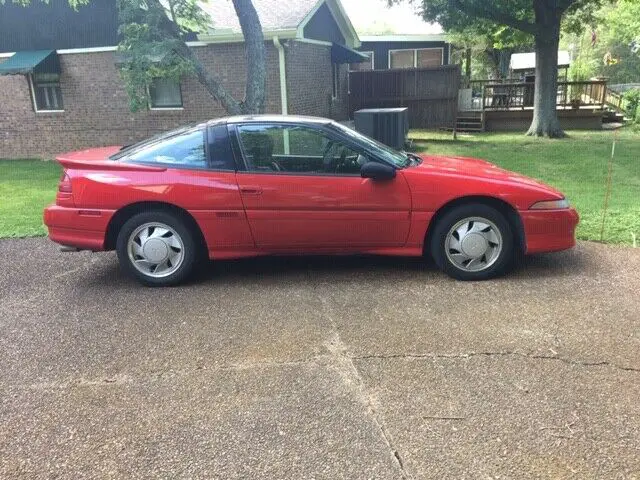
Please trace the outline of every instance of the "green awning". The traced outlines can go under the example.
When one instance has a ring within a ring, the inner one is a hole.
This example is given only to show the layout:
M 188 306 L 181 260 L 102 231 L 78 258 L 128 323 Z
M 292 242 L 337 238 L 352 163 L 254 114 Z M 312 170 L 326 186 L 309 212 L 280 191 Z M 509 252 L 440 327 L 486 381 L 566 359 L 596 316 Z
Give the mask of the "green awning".
M 360 63 L 365 62 L 370 60 L 369 56 L 340 44 L 333 43 L 331 49 L 331 54 L 332 62 L 340 64 L 349 63 Z
M 0 75 L 40 73 L 60 73 L 61 71 L 59 59 L 57 53 L 52 50 L 41 50 L 37 51 L 25 51 L 17 52 L 5 61 L 0 64 Z

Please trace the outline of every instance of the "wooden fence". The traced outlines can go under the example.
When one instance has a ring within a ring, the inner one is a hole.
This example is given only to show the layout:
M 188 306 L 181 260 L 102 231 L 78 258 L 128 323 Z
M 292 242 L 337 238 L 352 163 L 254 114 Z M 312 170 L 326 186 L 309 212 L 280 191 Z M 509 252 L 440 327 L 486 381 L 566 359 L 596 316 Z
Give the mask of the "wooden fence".
M 353 71 L 349 73 L 349 105 L 351 118 L 355 111 L 365 108 L 381 108 L 408 107 L 410 128 L 427 128 L 452 127 L 456 121 L 460 80 L 460 67 L 456 65 L 448 65 L 443 67 L 362 71 Z

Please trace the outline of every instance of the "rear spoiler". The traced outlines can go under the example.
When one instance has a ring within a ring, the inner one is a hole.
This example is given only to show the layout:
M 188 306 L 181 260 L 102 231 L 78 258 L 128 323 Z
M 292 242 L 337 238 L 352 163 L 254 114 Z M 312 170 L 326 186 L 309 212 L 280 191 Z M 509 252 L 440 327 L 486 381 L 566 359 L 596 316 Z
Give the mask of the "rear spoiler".
M 108 160 L 98 160 L 100 161 L 91 160 L 71 159 L 61 156 L 56 158 L 56 161 L 66 169 L 85 170 L 97 170 L 120 171 L 136 171 L 159 172 L 167 171 L 167 168 L 162 166 L 154 166 Z

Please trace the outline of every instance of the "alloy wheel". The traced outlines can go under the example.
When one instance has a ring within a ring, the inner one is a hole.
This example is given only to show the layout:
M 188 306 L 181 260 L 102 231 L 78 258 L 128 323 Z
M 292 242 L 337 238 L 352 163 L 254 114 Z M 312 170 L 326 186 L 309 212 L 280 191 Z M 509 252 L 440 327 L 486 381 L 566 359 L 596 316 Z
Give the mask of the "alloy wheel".
M 503 240 L 501 232 L 495 224 L 486 218 L 478 217 L 467 217 L 455 223 L 448 233 L 445 239 L 445 248 L 447 257 L 451 263 L 461 270 L 468 272 L 479 272 L 487 269 L 493 265 L 499 257 L 503 247 Z

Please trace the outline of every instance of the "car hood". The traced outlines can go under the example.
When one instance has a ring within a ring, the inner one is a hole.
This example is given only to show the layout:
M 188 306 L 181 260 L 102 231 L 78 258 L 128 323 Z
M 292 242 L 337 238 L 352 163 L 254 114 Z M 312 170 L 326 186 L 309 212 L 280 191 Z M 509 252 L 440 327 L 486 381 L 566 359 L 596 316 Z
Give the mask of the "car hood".
M 564 198 L 564 195 L 559 191 L 541 182 L 521 174 L 501 168 L 496 165 L 484 160 L 474 158 L 458 156 L 447 156 L 419 155 L 423 161 L 420 165 L 413 167 L 409 167 L 408 172 L 412 170 L 417 174 L 426 174 L 430 173 L 444 175 L 477 179 L 483 179 L 527 187 L 531 187 L 537 190 L 543 190 L 551 194 L 560 198 Z

